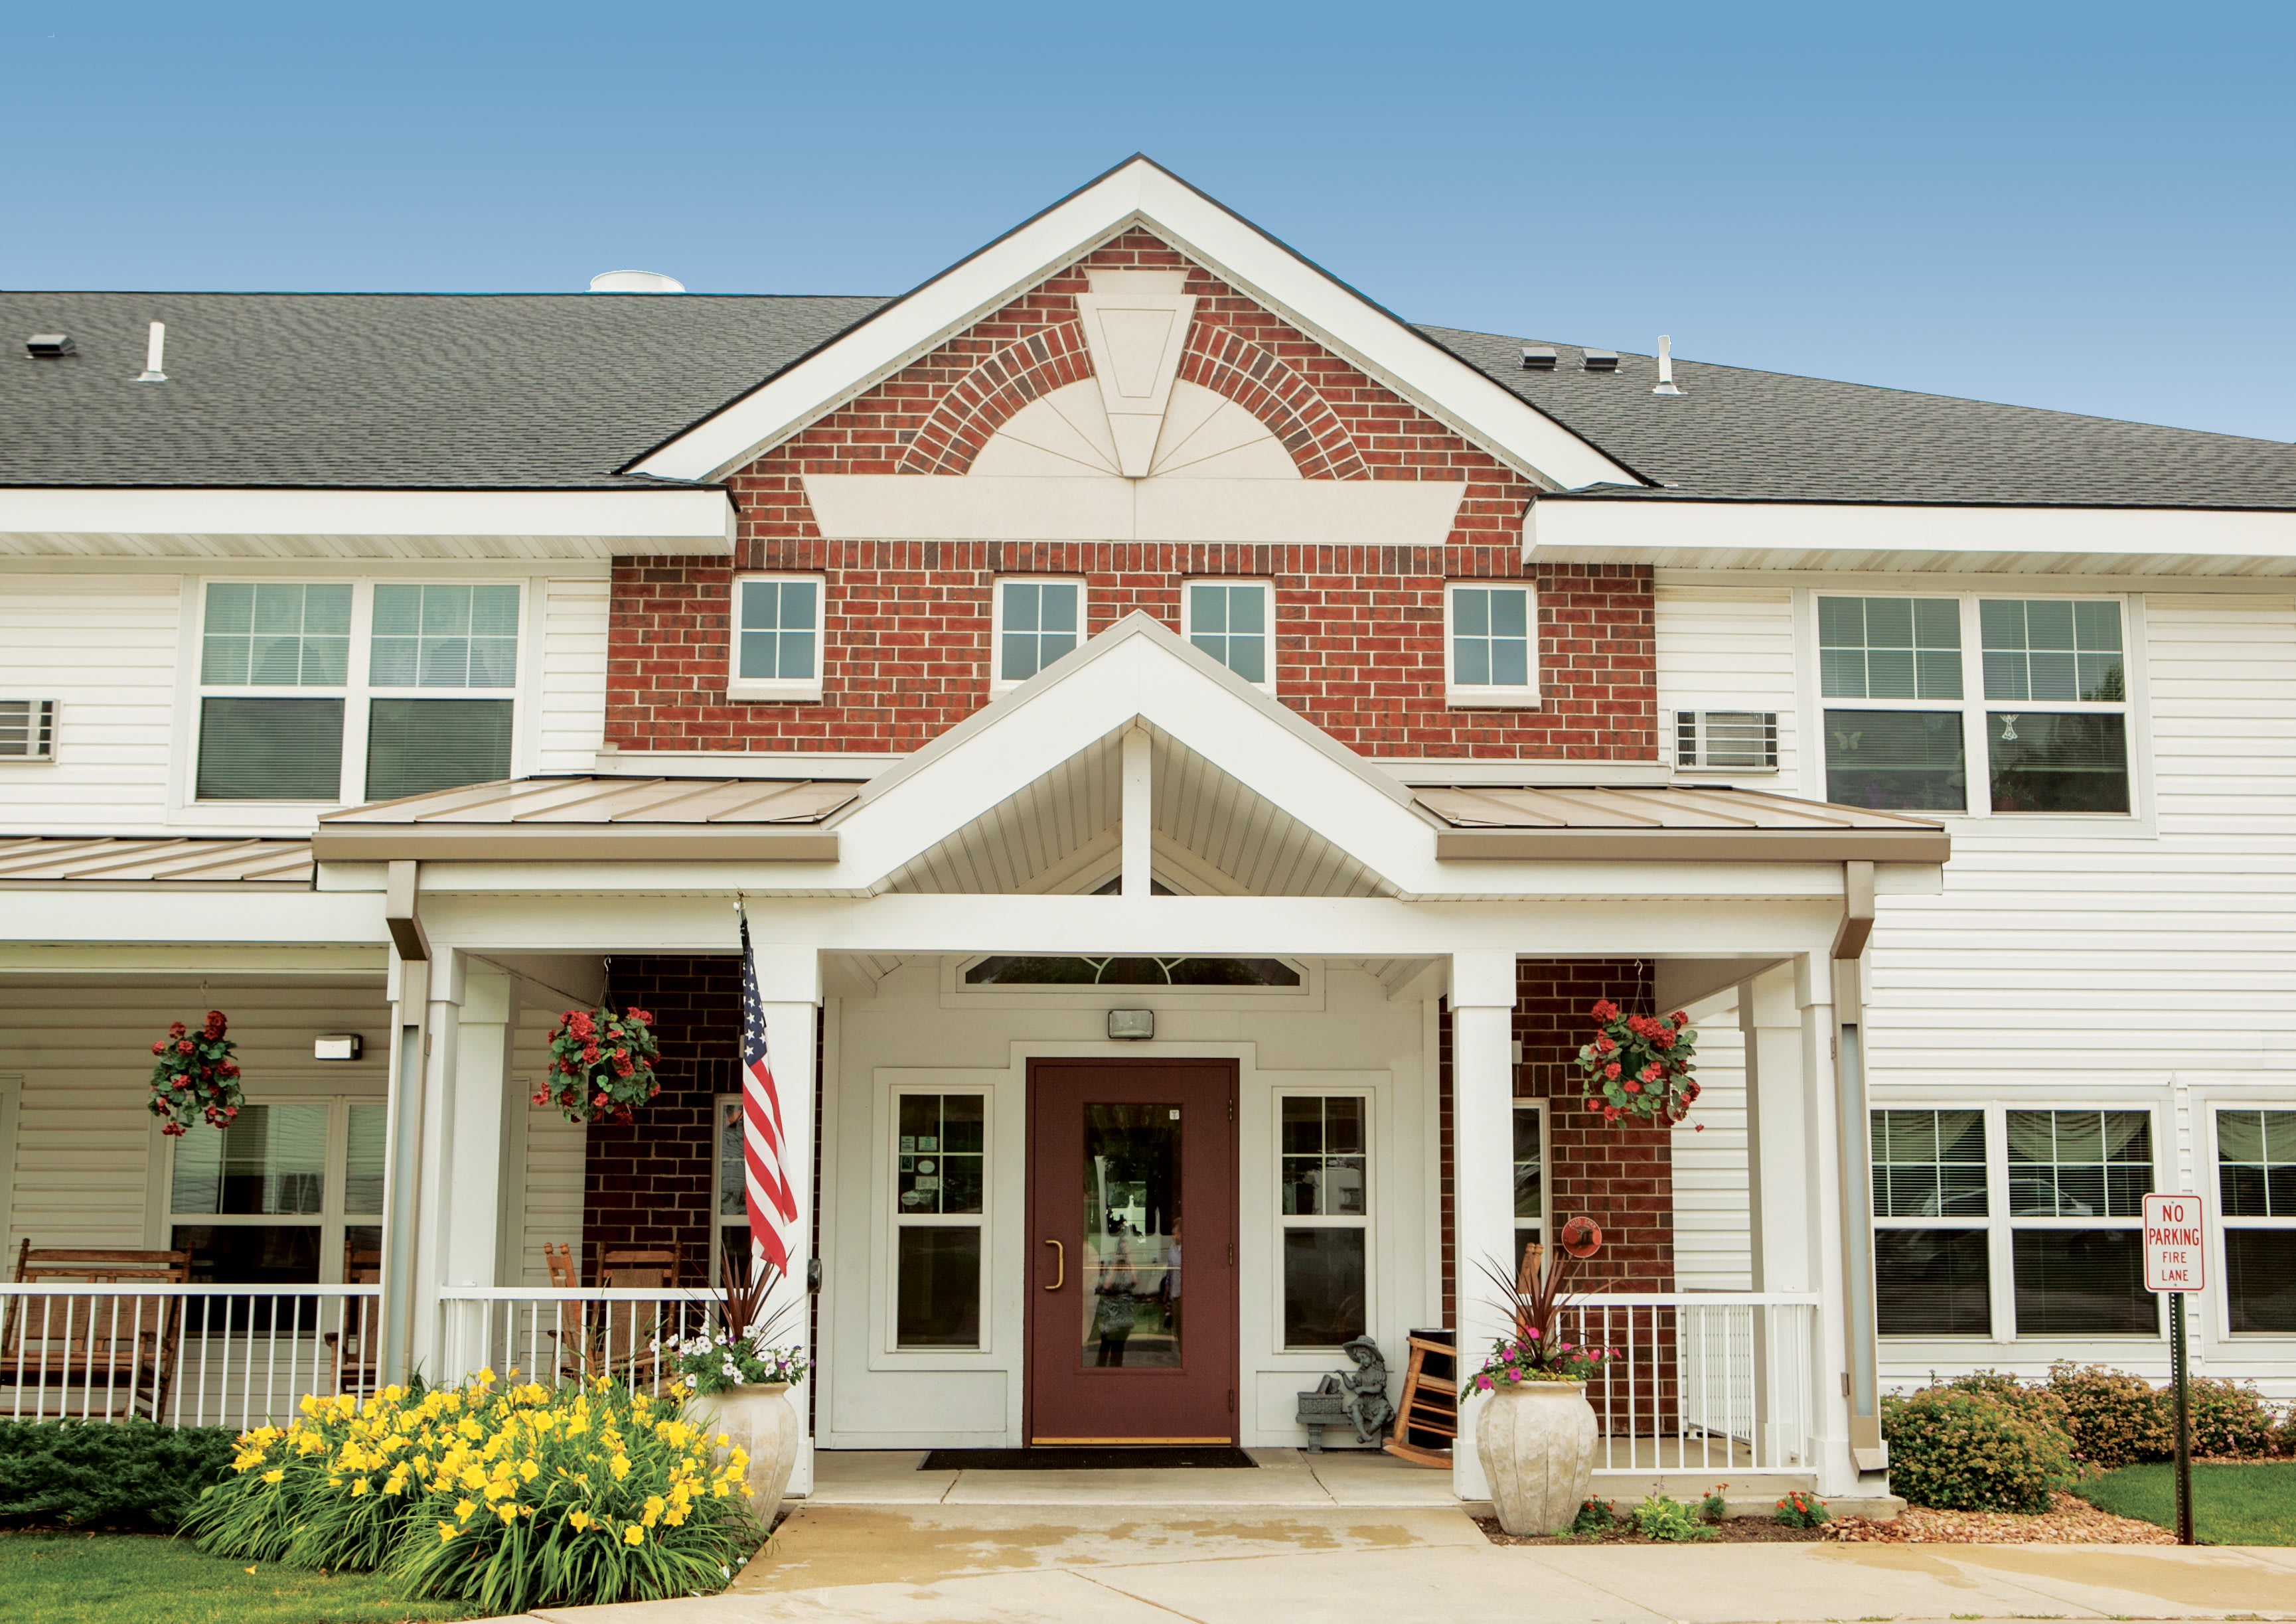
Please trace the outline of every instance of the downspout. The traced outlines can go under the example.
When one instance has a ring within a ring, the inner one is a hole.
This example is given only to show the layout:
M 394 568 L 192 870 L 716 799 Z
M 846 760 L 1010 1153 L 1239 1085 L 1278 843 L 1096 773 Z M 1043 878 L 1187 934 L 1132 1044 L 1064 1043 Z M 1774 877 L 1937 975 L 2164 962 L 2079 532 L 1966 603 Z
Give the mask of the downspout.
M 428 1047 L 430 947 L 415 906 L 420 867 L 414 861 L 393 860 L 388 865 L 385 916 L 394 951 L 397 1013 L 386 1127 L 389 1158 L 384 1193 L 380 1375 L 385 1382 L 405 1382 L 410 1374 L 418 1177 L 422 1138 L 424 1064 Z
M 1860 1473 L 1885 1472 L 1888 1459 L 1878 1412 L 1878 1356 L 1875 1325 L 1870 1147 L 1862 1038 L 1862 962 L 1875 923 L 1875 873 L 1870 860 L 1844 863 L 1844 913 L 1831 953 L 1836 1030 L 1837 1124 L 1843 1247 L 1845 1337 L 1851 1456 Z

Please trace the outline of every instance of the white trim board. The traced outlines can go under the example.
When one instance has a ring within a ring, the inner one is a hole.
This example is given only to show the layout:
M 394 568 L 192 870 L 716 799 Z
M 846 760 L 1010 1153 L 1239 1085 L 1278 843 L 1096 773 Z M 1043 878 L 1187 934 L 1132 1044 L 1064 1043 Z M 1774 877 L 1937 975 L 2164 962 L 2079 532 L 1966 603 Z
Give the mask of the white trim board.
M 1261 303 L 1503 460 L 1554 487 L 1644 483 L 1635 473 L 1270 236 L 1144 157 L 1136 156 L 998 239 L 633 464 L 629 472 L 685 481 L 718 479 L 925 353 L 1064 265 L 1135 225 L 1148 227 Z
M 573 491 L 428 491 L 341 489 L 97 488 L 0 488 L 0 556 L 170 558 L 603 558 L 662 555 L 731 556 L 736 513 L 726 491 L 706 488 Z

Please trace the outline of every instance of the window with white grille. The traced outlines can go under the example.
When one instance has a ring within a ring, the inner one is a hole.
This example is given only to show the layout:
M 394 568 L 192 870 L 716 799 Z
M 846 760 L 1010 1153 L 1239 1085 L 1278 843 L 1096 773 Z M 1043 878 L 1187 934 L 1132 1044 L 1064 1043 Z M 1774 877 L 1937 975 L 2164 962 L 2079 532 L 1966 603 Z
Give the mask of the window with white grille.
M 28 760 L 53 760 L 56 702 L 52 700 L 0 699 L 0 759 Z

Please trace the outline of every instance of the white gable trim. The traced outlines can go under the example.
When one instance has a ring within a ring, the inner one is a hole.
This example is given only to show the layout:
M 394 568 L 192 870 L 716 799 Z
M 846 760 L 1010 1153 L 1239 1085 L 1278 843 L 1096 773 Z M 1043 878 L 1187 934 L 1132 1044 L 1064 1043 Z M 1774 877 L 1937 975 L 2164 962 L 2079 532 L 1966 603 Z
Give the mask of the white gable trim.
M 1146 159 L 1136 157 L 1013 231 L 644 457 L 630 472 L 696 482 L 718 479 L 938 345 L 1055 270 L 1136 224 L 1149 226 L 1243 291 L 1493 454 L 1555 488 L 1644 483 L 1635 473 L 1281 243 Z
M 821 534 L 829 538 L 1054 541 L 1146 541 L 1175 543 L 1442 546 L 1467 490 L 1464 480 L 1300 480 L 1038 476 L 832 475 L 808 473 L 802 482 Z

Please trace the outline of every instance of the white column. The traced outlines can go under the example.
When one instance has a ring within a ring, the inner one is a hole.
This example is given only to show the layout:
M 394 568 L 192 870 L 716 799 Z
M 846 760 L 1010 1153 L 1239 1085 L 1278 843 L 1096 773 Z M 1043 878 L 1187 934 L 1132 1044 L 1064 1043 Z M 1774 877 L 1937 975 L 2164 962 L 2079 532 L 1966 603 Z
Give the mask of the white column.
M 814 1208 L 813 1160 L 816 1134 L 815 1114 L 816 1013 L 822 998 L 819 954 L 809 947 L 758 944 L 755 948 L 758 988 L 764 1010 L 770 1061 L 779 1096 L 785 1142 L 792 1153 L 785 1172 L 798 1209 L 789 1273 L 767 1300 L 767 1314 L 783 1313 L 777 1341 L 801 1349 L 813 1344 L 813 1298 L 808 1288 Z M 807 1420 L 810 1387 L 792 1388 L 789 1396 L 797 1411 L 800 1439 L 789 1491 L 795 1496 L 809 1494 L 814 1481 L 813 1441 Z M 824 1362 L 831 1353 L 825 1343 L 816 1349 Z
M 1811 1226 L 1813 1194 L 1806 1176 L 1809 1154 L 1808 1106 L 1802 1066 L 1802 1014 L 1793 966 L 1783 964 L 1742 984 L 1737 1005 L 1744 1038 L 1748 1119 L 1751 1249 L 1754 1290 L 1768 1292 L 1812 1291 L 1816 1257 Z
M 1120 742 L 1120 858 L 1119 894 L 1126 898 L 1149 897 L 1152 893 L 1152 741 L 1145 728 L 1136 724 L 1126 731 Z
M 464 956 L 455 949 L 438 949 L 430 962 L 421 1040 L 417 1153 L 407 1350 L 410 1365 L 434 1379 L 452 1380 L 445 1361 L 446 1337 L 438 1291 L 445 1278 L 447 1220 L 453 1182 L 451 1104 L 460 1047 L 458 1031 Z
M 1489 1347 L 1511 1330 L 1511 1318 L 1480 1267 L 1487 1262 L 1509 1272 L 1513 1234 L 1512 1028 L 1516 995 L 1515 957 L 1512 953 L 1487 949 L 1452 955 L 1453 1126 L 1456 1327 L 1461 1376 L 1480 1365 Z M 1473 1419 L 1480 1401 L 1463 1393 L 1453 1468 L 1454 1492 L 1463 1500 L 1488 1500 L 1490 1490 L 1473 1442 Z
M 447 1284 L 483 1286 L 498 1284 L 505 1161 L 506 1120 L 513 1091 L 509 1084 L 510 1046 L 514 1030 L 517 990 L 514 978 L 463 957 L 462 998 L 457 1006 L 454 1081 L 447 1101 L 447 1177 L 439 1279 Z M 491 1305 L 465 1305 L 455 1317 L 462 1334 L 449 1338 L 449 1350 L 466 1371 L 497 1358 L 494 1346 L 504 1326 L 500 1314 L 489 1318 Z M 463 1374 L 441 1365 L 442 1374 Z
M 404 1382 L 422 1360 L 421 1344 L 414 1341 L 418 1221 L 421 1208 L 423 1085 L 430 964 L 427 959 L 404 959 L 395 947 L 390 950 L 388 990 L 392 1004 L 387 1113 L 381 1317 L 383 1343 L 379 1374 L 384 1382 Z
M 1806 956 L 1796 961 L 1796 998 L 1800 1006 L 1801 1061 L 1808 1084 L 1810 1115 L 1807 1165 L 1814 1259 L 1813 1275 L 1824 1299 L 1816 1317 L 1816 1431 L 1814 1445 L 1820 1494 L 1848 1494 L 1858 1487 L 1858 1472 L 1853 1454 L 1851 1374 L 1844 1300 L 1847 1293 L 1840 1094 L 1836 1078 L 1839 1035 L 1833 997 L 1832 961 L 1824 956 Z

